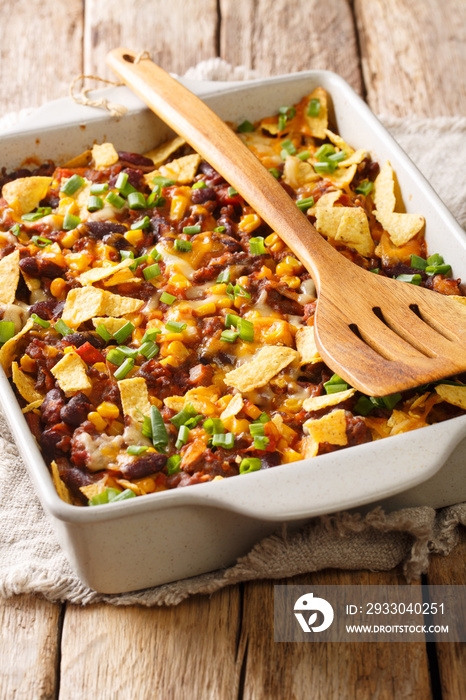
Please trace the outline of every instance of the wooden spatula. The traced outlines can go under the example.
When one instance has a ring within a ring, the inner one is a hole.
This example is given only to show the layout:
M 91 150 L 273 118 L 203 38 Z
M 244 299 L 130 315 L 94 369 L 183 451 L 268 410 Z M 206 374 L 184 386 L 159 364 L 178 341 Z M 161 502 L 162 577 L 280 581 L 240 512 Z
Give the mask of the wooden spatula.
M 134 64 L 135 53 L 122 47 L 107 54 L 107 63 L 144 102 L 208 161 L 244 198 L 282 239 L 309 270 L 319 292 L 315 322 L 316 345 L 321 356 L 331 369 L 351 385 L 368 395 L 382 396 L 431 382 L 466 370 L 466 306 L 437 293 L 402 282 L 379 276 L 364 270 L 349 261 L 324 240 L 276 180 L 233 132 L 199 99 L 151 61 L 146 59 Z

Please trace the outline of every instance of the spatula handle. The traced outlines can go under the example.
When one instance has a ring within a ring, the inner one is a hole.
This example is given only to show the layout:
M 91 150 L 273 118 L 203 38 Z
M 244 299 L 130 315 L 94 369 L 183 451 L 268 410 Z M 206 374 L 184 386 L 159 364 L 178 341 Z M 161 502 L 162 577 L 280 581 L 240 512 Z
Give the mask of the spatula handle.
M 333 270 L 340 265 L 342 256 L 325 241 L 276 180 L 228 126 L 197 97 L 147 58 L 135 64 L 136 53 L 121 47 L 107 54 L 107 63 L 112 69 L 145 103 L 209 162 L 246 200 L 304 263 L 313 277 L 319 290 L 323 269 Z

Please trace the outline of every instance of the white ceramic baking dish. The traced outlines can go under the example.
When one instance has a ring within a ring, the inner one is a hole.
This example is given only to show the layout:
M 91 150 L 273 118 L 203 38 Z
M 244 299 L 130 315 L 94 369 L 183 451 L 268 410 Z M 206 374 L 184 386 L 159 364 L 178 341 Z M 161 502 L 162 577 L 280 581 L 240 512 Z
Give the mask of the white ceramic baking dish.
M 229 565 L 250 549 L 253 544 L 285 522 L 298 524 L 316 515 L 382 502 L 386 508 L 425 504 L 436 507 L 466 500 L 466 470 L 462 469 L 466 450 L 466 416 L 391 438 L 235 478 L 149 495 L 117 504 L 88 508 L 73 507 L 59 500 L 41 455 L 3 371 L 0 375 L 1 402 L 40 499 L 71 564 L 84 583 L 103 593 L 115 593 L 145 588 Z M 234 121 L 253 120 L 275 112 L 282 104 L 292 104 L 321 84 L 329 93 L 333 102 L 332 115 L 342 136 L 356 148 L 366 147 L 380 163 L 389 158 L 398 176 L 407 212 L 423 213 L 427 221 L 426 234 L 429 251 L 438 252 L 454 265 L 454 275 L 466 277 L 466 239 L 463 231 L 416 168 L 353 90 L 337 75 L 323 71 L 313 71 L 246 83 L 202 83 L 183 81 L 189 88 L 203 97 L 221 117 Z M 0 139 L 0 165 L 13 169 L 32 156 L 63 162 L 98 141 L 110 140 L 121 150 L 143 152 L 167 138 L 171 132 L 124 87 L 98 92 L 130 109 L 121 119 L 112 118 L 99 110 L 78 106 L 66 98 L 50 104 Z

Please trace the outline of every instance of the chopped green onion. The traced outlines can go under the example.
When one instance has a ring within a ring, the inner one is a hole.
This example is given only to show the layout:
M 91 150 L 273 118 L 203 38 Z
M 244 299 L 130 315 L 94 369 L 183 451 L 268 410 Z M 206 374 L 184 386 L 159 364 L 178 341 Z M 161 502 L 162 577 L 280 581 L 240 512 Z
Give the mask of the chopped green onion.
M 109 503 L 115 497 L 121 493 L 118 489 L 112 488 L 107 487 L 100 493 L 94 495 L 88 502 L 88 506 L 95 506 Z
M 134 259 L 134 253 L 133 251 L 122 250 L 120 253 L 121 260 L 125 260 L 130 258 L 133 259 Z
M 237 195 L 238 194 L 237 190 L 233 187 L 229 187 L 228 190 L 228 195 L 229 197 L 233 197 Z
M 233 290 L 234 288 L 234 293 L 235 297 L 239 296 L 247 298 L 251 298 L 251 296 L 241 285 L 237 284 L 235 284 Z
M 158 335 L 161 333 L 161 330 L 157 328 L 150 328 L 146 329 L 145 333 L 141 341 L 142 344 L 151 341 L 151 342 L 156 340 Z
M 310 196 L 310 197 L 299 200 L 296 203 L 298 207 L 301 211 L 305 212 L 310 208 L 314 206 L 314 197 Z
M 231 330 L 225 330 L 221 333 L 220 340 L 223 342 L 234 343 L 237 339 L 239 335 L 239 332 Z
M 134 360 L 137 358 L 138 353 L 138 349 L 128 347 L 128 346 L 123 345 L 119 345 L 117 349 L 125 355 L 125 357 L 128 357 Z
M 164 187 L 169 187 L 174 185 L 177 183 L 173 180 L 169 179 L 162 176 L 155 176 L 152 181 L 155 185 L 159 185 L 163 188 Z
M 347 156 L 346 152 L 341 150 L 342 151 L 332 154 L 327 157 L 330 162 L 339 163 L 345 160 Z
M 212 445 L 218 447 L 222 447 L 226 449 L 231 449 L 234 447 L 234 443 L 235 437 L 233 433 L 227 433 L 223 434 L 213 434 L 212 441 Z
M 53 241 L 47 238 L 40 236 L 35 235 L 31 237 L 31 242 L 38 247 L 43 248 L 53 243 Z
M 176 239 L 174 245 L 175 250 L 179 251 L 180 252 L 190 252 L 192 249 L 192 242 L 181 239 Z
M 164 291 L 161 295 L 160 300 L 160 302 L 164 303 L 171 306 L 176 299 L 176 297 Z
M 338 164 L 327 161 L 323 162 L 314 163 L 313 166 L 316 173 L 321 174 L 333 174 L 336 169 Z
M 279 131 L 283 131 L 285 128 L 287 122 L 287 118 L 286 115 L 282 114 L 280 114 L 278 118 L 278 127 Z
M 327 394 L 337 393 L 341 391 L 344 391 L 348 389 L 348 385 L 339 375 L 335 374 L 327 381 L 323 385 Z
M 89 198 L 87 206 L 88 211 L 92 212 L 97 211 L 103 208 L 104 204 L 102 198 L 99 197 L 92 194 Z
M 415 285 L 420 285 L 422 279 L 421 275 L 417 274 L 402 274 L 398 276 L 394 279 Z
M 41 318 L 35 313 L 31 314 L 31 319 L 37 324 L 44 328 L 49 328 L 51 324 L 50 325 L 50 321 L 45 320 Z
M 197 225 L 187 226 L 183 227 L 183 233 L 189 235 L 191 235 L 196 234 L 201 232 L 201 225 L 199 224 L 195 224 Z
M 128 356 L 125 360 L 114 373 L 114 378 L 118 381 L 124 379 L 127 375 L 134 367 L 134 359 L 129 357 Z
M 136 270 L 141 263 L 147 261 L 147 255 L 144 255 L 137 258 L 134 258 L 134 263 L 132 263 L 129 267 L 129 268 L 132 272 L 136 271 Z
M 320 162 L 327 161 L 329 155 L 335 154 L 335 149 L 333 145 L 329 144 L 323 144 L 314 154 L 316 159 Z
M 150 415 L 152 434 L 152 441 L 155 448 L 158 449 L 167 445 L 168 441 L 168 436 L 161 413 L 156 406 L 151 406 L 151 411 Z
M 200 180 L 198 181 L 192 185 L 192 189 L 203 189 L 207 187 L 207 186 L 205 182 L 206 181 Z
M 240 474 L 245 474 L 260 470 L 261 466 L 261 458 L 246 458 L 241 461 L 239 469 Z
M 63 230 L 74 230 L 81 222 L 81 221 L 80 217 L 67 213 L 64 218 L 63 225 Z
M 250 252 L 254 255 L 258 255 L 265 254 L 266 252 L 264 241 L 263 237 L 254 237 L 249 239 L 250 248 Z
M 102 322 L 96 329 L 96 331 L 101 338 L 106 342 L 108 342 L 113 337 Z M 55 324 L 55 329 L 57 325 L 58 324 Z
M 203 419 L 203 415 L 196 415 L 188 420 L 185 424 L 189 429 L 196 427 L 199 422 Z
M 90 193 L 93 195 L 99 195 L 104 193 L 108 191 L 109 187 L 108 183 L 93 183 L 90 188 Z
M 237 131 L 240 133 L 245 133 L 254 131 L 254 126 L 250 121 L 246 120 L 245 120 L 238 126 Z
M 186 323 L 177 322 L 173 321 L 168 321 L 165 325 L 165 329 L 171 332 L 179 333 L 186 329 L 187 325 Z
M 145 216 L 139 219 L 131 225 L 131 230 L 140 230 L 147 229 L 150 225 L 150 218 L 147 216 Z
M 445 264 L 441 265 L 430 265 L 425 268 L 425 270 L 428 275 L 441 274 L 448 274 L 451 270 L 451 266 L 448 264 Z
M 375 408 L 374 404 L 370 399 L 370 398 L 362 394 L 358 399 L 354 406 L 354 411 L 362 415 L 362 416 L 366 416 Z
M 184 425 L 192 418 L 198 415 L 192 403 L 188 403 L 182 410 L 170 419 L 170 421 L 175 427 L 179 428 Z
M 135 326 L 129 321 L 123 325 L 118 331 L 112 335 L 119 344 L 124 343 L 126 339 L 130 336 L 135 329 Z
M 50 214 L 52 210 L 51 207 L 40 207 L 34 212 L 20 216 L 23 221 L 33 222 L 42 218 Z
M 438 254 L 434 254 L 427 258 L 427 265 L 429 266 L 440 265 L 444 264 L 444 260 L 442 256 Z
M 237 328 L 239 324 L 241 319 L 238 315 L 234 314 L 227 313 L 226 317 L 225 318 L 225 327 L 228 328 L 233 326 L 233 327 Z
M 107 353 L 106 358 L 109 362 L 115 365 L 120 366 L 122 365 L 126 358 L 124 354 L 119 349 L 115 348 L 111 348 Z
M 175 445 L 175 447 L 178 451 L 187 442 L 189 435 L 190 430 L 189 429 L 186 425 L 182 425 L 179 429 L 177 439 Z
M 13 321 L 0 321 L 0 343 L 3 344 L 12 338 L 15 334 L 15 325 Z
M 276 179 L 279 179 L 280 175 L 280 171 L 276 168 L 270 168 L 269 171 Z
M 159 262 L 162 258 L 162 256 L 159 252 L 155 246 L 148 254 L 148 256 L 152 258 L 155 262 Z
M 131 445 L 127 447 L 127 452 L 128 454 L 137 456 L 145 452 L 149 449 L 147 446 Z
M 146 206 L 146 198 L 142 193 L 138 192 L 133 192 L 129 194 L 127 199 L 129 208 L 133 210 L 144 209 Z
M 148 361 L 157 355 L 159 351 L 159 346 L 155 343 L 151 341 L 147 341 L 149 342 L 142 343 L 139 349 L 139 353 L 143 355 Z
M 380 272 L 380 268 L 373 268 L 368 271 L 371 272 L 375 274 L 379 274 Z
M 205 432 L 209 435 L 219 434 L 223 434 L 225 431 L 224 425 L 221 419 L 217 418 L 208 418 L 203 424 L 203 428 Z
M 219 226 L 215 228 L 214 227 L 214 232 L 216 232 L 220 233 L 225 231 L 226 229 L 226 227 L 224 226 Z
M 308 109 L 307 112 L 308 116 L 315 118 L 319 117 L 320 109 L 320 100 L 317 98 L 312 98 L 309 103 Z
M 148 197 L 146 201 L 146 203 L 147 207 L 151 207 L 154 206 L 158 208 L 164 206 L 166 202 L 166 199 L 158 194 L 158 192 L 154 191 Z
M 367 196 L 373 189 L 374 185 L 375 184 L 367 179 L 366 179 L 362 181 L 361 181 L 357 187 L 355 188 L 355 192 L 359 193 L 367 197 Z
M 143 270 L 143 275 L 146 281 L 148 281 L 156 277 L 161 275 L 160 267 L 159 267 L 158 263 L 154 263 L 154 264 L 147 267 Z
M 125 204 L 125 200 L 117 194 L 111 191 L 106 197 L 106 201 L 113 206 L 118 209 L 122 208 Z
M 135 497 L 135 493 L 130 489 L 125 489 L 125 490 L 121 492 L 116 496 L 113 498 L 109 499 L 109 503 L 112 502 L 112 503 L 122 501 L 131 498 Z
M 115 189 L 116 189 L 120 191 L 124 189 L 128 182 L 128 174 L 123 172 L 120 172 L 115 183 Z
M 296 109 L 292 106 L 281 106 L 279 109 L 279 114 L 284 115 L 285 115 L 287 119 L 293 119 L 296 114 Z
M 143 436 L 144 436 L 151 439 L 152 437 L 152 429 L 151 420 L 149 416 L 144 416 L 141 411 L 137 409 L 143 418 L 142 429 L 141 429 Z
M 55 330 L 63 336 L 74 333 L 74 330 L 69 327 L 62 319 L 59 319 L 54 325 Z
M 85 184 L 85 179 L 78 175 L 79 174 L 74 174 L 62 185 L 60 191 L 68 196 L 72 195 Z
M 180 466 L 181 459 L 181 455 L 175 454 L 168 459 L 166 464 L 168 477 L 169 476 L 173 475 L 181 471 Z
M 261 436 L 265 436 L 264 424 L 260 422 L 256 423 L 254 423 L 250 424 L 250 434 L 254 437 Z
M 402 397 L 401 393 L 396 393 L 381 397 L 383 402 L 385 406 L 388 410 L 392 410 L 395 406 L 402 398 Z
M 302 161 L 308 160 L 311 156 L 310 152 L 307 150 L 297 154 L 297 157 Z
M 270 421 L 271 420 L 267 413 L 263 412 L 262 412 L 260 416 L 254 421 L 254 423 L 258 423 L 258 422 L 262 423 L 266 423 Z
M 254 342 L 254 328 L 253 323 L 247 320 L 248 319 L 241 318 L 239 324 L 239 335 L 242 340 L 246 342 Z
M 287 139 L 281 143 L 282 150 L 283 149 L 286 153 L 287 154 L 292 155 L 296 154 L 296 148 L 290 139 Z
M 17 236 L 21 233 L 21 230 L 19 224 L 14 224 L 9 230 L 9 231 L 12 235 Z
M 261 450 L 265 450 L 270 441 L 268 437 L 262 436 L 258 436 L 254 438 L 254 448 L 257 449 Z
M 216 280 L 217 283 L 228 283 L 230 280 L 230 272 L 229 268 L 227 268 L 221 272 L 218 276 Z
M 425 270 L 428 264 L 426 260 L 423 258 L 419 256 L 415 255 L 411 255 L 410 262 L 410 266 L 417 269 L 424 270 Z

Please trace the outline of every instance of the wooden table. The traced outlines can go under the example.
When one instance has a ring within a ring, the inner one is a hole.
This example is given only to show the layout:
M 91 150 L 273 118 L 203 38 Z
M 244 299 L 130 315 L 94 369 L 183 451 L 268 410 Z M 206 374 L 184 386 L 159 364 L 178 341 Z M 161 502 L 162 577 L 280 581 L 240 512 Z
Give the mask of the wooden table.
M 215 56 L 256 69 L 261 77 L 312 68 L 336 70 L 380 113 L 429 116 L 466 114 L 466 3 L 462 0 L 164 0 L 59 0 L 16 0 L 14 4 L 0 3 L 0 62 L 1 110 L 6 113 L 66 95 L 71 78 L 82 72 L 110 78 L 103 61 L 107 50 L 119 45 L 148 50 L 164 68 L 182 73 L 197 62 Z M 0 646 L 0 698 L 78 698 L 145 698 L 211 698 L 338 699 L 439 698 L 457 700 L 466 696 L 465 649 L 459 644 L 277 644 L 273 642 L 273 582 L 263 581 L 234 586 L 210 597 L 195 597 L 174 608 L 150 609 L 101 605 L 85 607 L 52 603 L 30 596 L 19 596 L 0 604 L 3 637 Z M 289 579 L 288 583 L 318 584 L 403 583 L 401 572 L 377 573 L 328 571 Z M 434 557 L 425 581 L 437 584 L 465 584 L 466 537 L 448 558 Z

